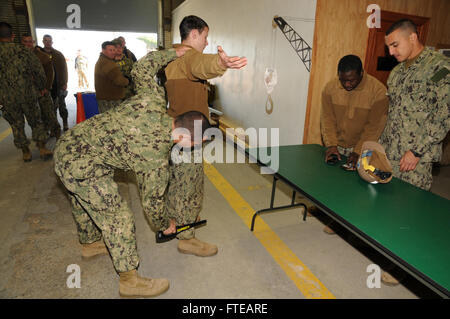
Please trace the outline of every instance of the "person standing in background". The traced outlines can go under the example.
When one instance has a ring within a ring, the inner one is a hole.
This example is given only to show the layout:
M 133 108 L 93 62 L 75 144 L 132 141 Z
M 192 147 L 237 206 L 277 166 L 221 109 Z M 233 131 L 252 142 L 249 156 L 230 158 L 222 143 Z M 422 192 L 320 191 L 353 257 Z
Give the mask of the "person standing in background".
M 89 83 L 86 76 L 87 71 L 88 67 L 88 58 L 81 54 L 81 50 L 77 50 L 77 56 L 75 60 L 75 70 L 77 71 L 78 75 L 78 86 L 80 89 L 83 88 L 87 88 L 89 87 Z
M 45 143 L 47 136 L 44 125 L 41 119 L 41 113 L 37 103 L 35 91 L 42 92 L 45 87 L 46 76 L 39 59 L 29 50 L 22 45 L 13 42 L 14 36 L 11 25 L 5 22 L 0 22 L 0 103 L 2 114 L 11 127 L 15 146 L 23 151 L 23 162 L 30 162 L 32 158 L 31 150 L 29 148 L 30 143 L 27 138 L 25 132 L 25 117 L 32 130 L 32 138 L 36 143 L 40 151 L 40 155 L 41 159 L 46 160 L 51 158 L 53 153 L 45 147 Z
M 129 84 L 127 86 L 125 90 L 125 94 L 124 99 L 126 99 L 134 95 L 134 87 L 133 82 L 131 76 L 131 71 L 133 67 L 133 60 L 130 58 L 126 57 L 124 53 L 123 52 L 123 48 L 122 43 L 119 38 L 112 40 L 113 44 L 114 43 L 116 51 L 115 57 L 115 61 L 116 63 L 119 67 L 123 76 L 127 78 L 129 80 Z
M 38 101 L 41 111 L 41 116 L 47 132 L 50 132 L 50 136 L 53 137 L 59 138 L 61 133 L 61 128 L 58 122 L 54 109 L 53 101 L 50 95 L 51 90 L 54 78 L 54 72 L 52 62 L 47 54 L 43 53 L 41 48 L 35 46 L 35 42 L 30 34 L 24 34 L 21 38 L 22 44 L 33 52 L 37 56 L 41 63 L 43 67 L 46 77 L 46 81 L 44 90 L 40 92 L 37 92 Z
M 129 83 L 129 81 L 121 72 L 119 67 L 115 62 L 115 58 L 116 52 L 114 43 L 110 41 L 105 41 L 102 45 L 102 51 L 95 66 L 95 84 L 96 96 L 98 104 L 99 112 L 102 113 L 119 105 L 125 97 L 125 89 Z
M 123 52 L 127 58 L 129 58 L 134 62 L 138 61 L 137 60 L 137 59 L 133 53 L 126 47 L 126 42 L 124 37 L 121 36 L 117 38 L 121 41 L 122 41 Z
M 63 127 L 64 131 L 68 131 L 68 113 L 67 108 L 65 102 L 65 97 L 67 96 L 67 92 L 68 72 L 66 60 L 63 54 L 59 51 L 53 48 L 53 43 L 51 35 L 44 35 L 43 40 L 44 47 L 44 51 L 50 58 L 53 64 L 55 76 L 51 93 L 53 99 L 55 110 L 55 114 L 59 109 L 59 114 L 63 121 Z

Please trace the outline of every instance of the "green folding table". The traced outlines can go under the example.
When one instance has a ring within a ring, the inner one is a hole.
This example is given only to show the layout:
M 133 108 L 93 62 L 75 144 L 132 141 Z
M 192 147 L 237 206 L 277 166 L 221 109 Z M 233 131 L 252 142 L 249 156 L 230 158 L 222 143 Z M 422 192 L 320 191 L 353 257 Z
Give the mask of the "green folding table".
M 388 184 L 370 184 L 360 178 L 357 172 L 349 172 L 340 168 L 340 163 L 332 166 L 324 163 L 324 148 L 319 145 L 291 145 L 271 148 L 247 149 L 247 154 L 261 154 L 260 151 L 271 153 L 278 152 L 279 156 L 278 170 L 274 174 L 270 207 L 256 212 L 253 218 L 251 229 L 253 231 L 256 216 L 262 213 L 303 205 L 293 202 L 297 191 L 313 202 L 324 212 L 378 251 L 443 297 L 450 298 L 450 201 L 432 193 L 421 189 L 394 177 Z M 277 180 L 281 180 L 290 186 L 294 191 L 291 204 L 277 207 L 273 206 Z M 260 165 L 270 165 L 258 156 L 257 160 Z

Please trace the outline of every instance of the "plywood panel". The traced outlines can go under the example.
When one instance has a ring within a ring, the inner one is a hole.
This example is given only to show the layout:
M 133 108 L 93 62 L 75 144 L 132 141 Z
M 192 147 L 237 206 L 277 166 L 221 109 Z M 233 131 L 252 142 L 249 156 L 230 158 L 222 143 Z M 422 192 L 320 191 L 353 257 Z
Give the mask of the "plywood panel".
M 366 11 L 367 6 L 372 3 L 377 3 L 383 10 L 421 16 L 430 17 L 430 26 L 426 45 L 435 46 L 439 43 L 450 43 L 450 0 L 432 0 L 428 1 L 416 0 L 317 0 L 316 15 L 311 75 L 308 92 L 308 101 L 305 120 L 305 129 L 303 143 L 321 143 L 320 128 L 320 115 L 321 93 L 326 83 L 335 77 L 337 73 L 337 64 L 340 58 L 347 54 L 354 54 L 359 56 L 364 63 L 365 58 L 369 28 L 367 28 L 366 21 L 369 15 Z

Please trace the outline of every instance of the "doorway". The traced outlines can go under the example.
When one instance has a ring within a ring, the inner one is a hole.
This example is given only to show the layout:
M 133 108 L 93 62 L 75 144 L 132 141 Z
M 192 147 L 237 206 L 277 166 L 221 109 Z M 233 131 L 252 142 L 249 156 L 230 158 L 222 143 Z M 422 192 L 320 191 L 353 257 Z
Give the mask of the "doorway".
M 138 60 L 151 51 L 157 50 L 157 33 L 151 33 L 124 32 L 112 31 L 76 30 L 58 29 L 51 29 L 36 27 L 36 45 L 43 47 L 42 37 L 47 34 L 52 36 L 53 43 L 53 47 L 64 55 L 67 65 L 68 72 L 67 95 L 65 101 L 69 116 L 68 121 L 69 127 L 73 127 L 76 123 L 77 105 L 75 96 L 79 92 L 95 92 L 94 72 L 96 63 L 99 57 L 101 50 L 101 45 L 104 41 L 111 40 L 122 35 L 126 40 L 126 45 L 135 55 Z M 75 68 L 75 61 L 78 49 L 86 59 L 87 63 L 85 74 L 87 79 L 86 86 L 80 86 L 79 75 Z
M 390 72 L 398 63 L 395 58 L 389 55 L 389 51 L 385 43 L 385 33 L 393 23 L 401 19 L 409 19 L 415 23 L 417 27 L 419 40 L 425 44 L 428 32 L 429 22 L 430 18 L 410 15 L 382 10 L 381 13 L 381 28 L 371 28 L 369 32 L 365 63 L 364 66 L 365 71 L 379 80 L 380 80 L 385 86 Z

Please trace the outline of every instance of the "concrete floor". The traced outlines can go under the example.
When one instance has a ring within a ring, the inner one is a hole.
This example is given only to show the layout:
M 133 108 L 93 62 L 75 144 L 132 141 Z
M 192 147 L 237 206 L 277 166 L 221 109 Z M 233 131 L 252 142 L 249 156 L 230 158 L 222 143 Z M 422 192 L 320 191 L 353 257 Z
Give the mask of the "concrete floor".
M 16 150 L 10 135 L 0 142 L 0 241 L 0 298 L 118 298 L 118 277 L 114 270 L 109 256 L 101 256 L 89 261 L 82 260 L 75 226 L 64 188 L 55 175 L 52 161 L 43 162 L 39 158 L 37 148 L 33 149 L 33 161 L 27 164 L 22 161 L 20 151 Z M 132 183 L 120 185 L 121 191 L 135 213 L 137 233 L 138 249 L 141 260 L 139 271 L 144 276 L 169 278 L 171 286 L 168 292 L 156 298 L 167 299 L 220 299 L 301 299 L 305 297 L 272 256 L 249 229 L 214 185 L 205 176 L 205 193 L 204 206 L 201 217 L 208 220 L 207 226 L 197 229 L 197 238 L 219 245 L 219 254 L 213 257 L 203 258 L 181 254 L 176 250 L 177 240 L 161 244 L 155 244 L 155 235 L 144 218 L 136 185 Z M 301 220 L 302 209 L 294 209 L 260 216 L 274 232 L 336 298 L 393 298 L 397 299 L 436 298 L 435 294 L 411 277 L 407 277 L 402 284 L 396 287 L 367 288 L 366 281 L 369 274 L 365 270 L 369 264 L 387 265 L 387 260 L 343 229 L 338 229 L 338 235 L 327 235 L 322 230 L 327 217 L 320 214 L 307 218 L 306 223 Z M 254 164 L 213 164 L 218 171 L 255 211 L 269 206 L 272 177 L 259 174 L 259 168 Z M 450 167 L 443 167 L 435 178 L 433 192 L 450 199 Z M 70 274 L 65 271 L 70 264 L 80 265 L 81 273 L 81 288 L 69 289 L 65 283 Z M 290 202 L 290 190 L 280 182 L 275 203 L 285 204 Z M 75 104 L 69 100 L 70 126 L 75 124 Z M 9 127 L 2 117 L 0 123 L 0 134 Z M 55 140 L 50 140 L 48 146 L 53 147 Z

